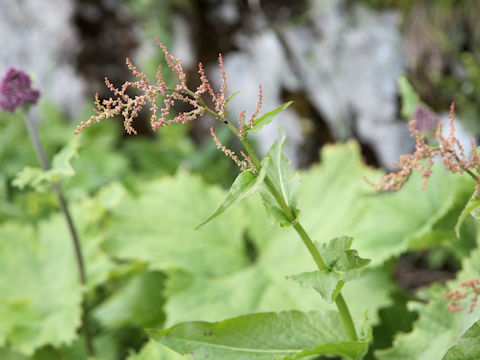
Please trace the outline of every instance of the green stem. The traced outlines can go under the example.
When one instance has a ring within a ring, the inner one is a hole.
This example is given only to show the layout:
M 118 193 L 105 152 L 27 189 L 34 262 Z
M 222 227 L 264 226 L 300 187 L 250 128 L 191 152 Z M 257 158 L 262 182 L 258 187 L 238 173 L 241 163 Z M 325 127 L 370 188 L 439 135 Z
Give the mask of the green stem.
M 336 296 L 335 302 L 340 314 L 346 333 L 350 340 L 357 341 L 358 339 L 353 321 L 348 307 L 341 293 Z M 323 270 L 328 269 L 317 248 L 303 227 L 298 221 L 293 226 L 295 230 L 302 240 L 313 258 L 319 270 Z M 264 181 L 269 190 L 286 215 L 291 219 L 292 223 L 295 222 L 295 216 L 271 180 L 266 176 Z M 258 172 L 261 166 L 260 162 L 255 152 L 247 140 L 240 137 L 237 128 L 229 121 L 227 120 L 227 125 L 231 130 L 240 140 L 251 159 Z
M 295 230 L 300 237 L 310 253 L 316 264 L 319 270 L 323 270 L 328 269 L 318 250 L 309 236 L 301 224 L 297 220 L 297 223 L 293 213 L 271 180 L 266 176 L 264 181 L 269 190 L 276 200 L 284 212 L 292 222 Z M 204 105 L 205 110 L 213 116 L 226 124 L 233 133 L 238 137 L 251 159 L 258 173 L 261 167 L 261 164 L 255 152 L 245 137 L 240 136 L 238 129 L 226 118 L 221 117 L 207 106 L 205 104 L 201 99 L 200 102 L 203 107 Z M 353 341 L 357 341 L 358 339 L 353 321 L 348 307 L 341 293 L 336 296 L 335 302 L 339 312 L 348 337 Z
M 60 182 L 53 181 L 51 185 L 59 203 L 60 208 L 66 220 L 69 231 L 70 232 L 74 248 L 80 283 L 84 286 L 87 284 L 86 271 L 79 238 L 70 212 L 66 200 L 63 195 Z M 31 113 L 27 112 L 25 114 L 25 122 L 38 159 L 42 167 L 47 172 L 51 167 L 38 134 L 34 121 L 31 117 Z M 85 301 L 82 301 L 82 330 L 84 334 L 87 352 L 91 358 L 95 356 L 92 339 L 89 329 L 88 310 Z

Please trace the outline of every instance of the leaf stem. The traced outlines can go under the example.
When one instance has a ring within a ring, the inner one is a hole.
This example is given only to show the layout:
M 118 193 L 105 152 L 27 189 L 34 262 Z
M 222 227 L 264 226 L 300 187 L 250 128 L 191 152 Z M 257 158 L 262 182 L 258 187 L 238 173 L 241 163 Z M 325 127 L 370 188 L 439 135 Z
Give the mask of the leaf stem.
M 81 245 L 79 239 L 67 202 L 61 190 L 61 185 L 59 181 L 52 181 L 51 186 L 56 196 L 61 210 L 66 220 L 69 231 L 72 239 L 78 271 L 79 279 L 82 286 L 86 286 L 87 282 L 85 265 L 82 253 Z M 25 122 L 38 159 L 42 167 L 47 172 L 51 167 L 38 134 L 35 124 L 30 112 L 26 110 L 25 115 Z M 84 334 L 87 352 L 89 356 L 94 357 L 95 355 L 91 335 L 89 329 L 88 310 L 85 301 L 82 301 L 82 330 Z
M 284 212 L 292 222 L 294 229 L 300 237 L 307 248 L 319 269 L 324 270 L 328 268 L 315 245 L 299 221 L 295 222 L 295 216 L 271 180 L 266 176 L 264 180 L 266 185 Z M 348 337 L 353 341 L 357 341 L 358 339 L 352 317 L 346 302 L 341 293 L 339 293 L 335 300 L 335 302 L 341 316 L 342 321 Z M 258 172 L 260 170 L 261 164 L 255 152 L 246 138 L 239 137 L 238 129 L 229 121 L 226 123 L 230 130 L 238 137 L 251 159 Z

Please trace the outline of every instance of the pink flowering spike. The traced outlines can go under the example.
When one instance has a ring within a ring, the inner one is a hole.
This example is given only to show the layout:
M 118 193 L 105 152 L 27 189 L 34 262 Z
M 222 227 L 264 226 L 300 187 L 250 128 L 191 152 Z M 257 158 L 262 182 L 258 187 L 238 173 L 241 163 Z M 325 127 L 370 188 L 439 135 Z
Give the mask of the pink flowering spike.
M 36 104 L 40 96 L 40 91 L 36 89 L 31 89 L 31 78 L 24 72 L 11 67 L 9 68 L 0 82 L 0 109 L 13 113 L 17 108 L 26 106 L 30 104 Z
M 263 93 L 261 84 L 260 83 L 259 88 L 258 100 L 256 108 L 250 119 L 249 123 L 249 127 L 252 128 L 253 128 L 255 119 L 258 115 L 259 112 L 262 105 L 263 97 Z

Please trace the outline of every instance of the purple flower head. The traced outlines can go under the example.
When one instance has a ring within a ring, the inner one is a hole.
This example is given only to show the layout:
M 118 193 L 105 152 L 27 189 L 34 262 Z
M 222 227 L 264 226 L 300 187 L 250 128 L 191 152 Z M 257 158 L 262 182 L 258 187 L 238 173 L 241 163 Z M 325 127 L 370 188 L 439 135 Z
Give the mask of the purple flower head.
M 430 110 L 424 106 L 418 105 L 415 109 L 413 115 L 413 119 L 417 121 L 415 126 L 417 130 L 422 131 L 428 131 L 433 130 L 437 127 L 439 123 L 439 119 L 437 115 Z
M 24 72 L 11 67 L 8 70 L 0 82 L 0 109 L 13 113 L 17 107 L 24 107 L 28 104 L 36 104 L 40 96 L 40 91 L 35 89 L 31 89 L 31 78 Z

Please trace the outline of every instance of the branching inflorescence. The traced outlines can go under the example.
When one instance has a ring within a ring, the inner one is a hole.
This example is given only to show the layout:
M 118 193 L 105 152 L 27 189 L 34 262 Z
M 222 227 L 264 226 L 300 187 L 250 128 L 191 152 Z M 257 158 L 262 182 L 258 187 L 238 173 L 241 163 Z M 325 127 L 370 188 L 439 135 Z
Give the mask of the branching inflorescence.
M 445 137 L 442 132 L 442 123 L 438 125 L 436 131 L 431 132 L 432 137 L 437 140 L 437 144 L 433 146 L 426 143 L 425 133 L 420 131 L 423 127 L 419 128 L 417 119 L 412 120 L 409 125 L 411 136 L 416 138 L 415 150 L 413 154 L 402 155 L 399 162 L 393 164 L 400 169 L 396 172 L 385 175 L 381 180 L 379 184 L 372 184 L 376 187 L 385 191 L 398 191 L 409 178 L 413 170 L 421 171 L 422 176 L 424 183 L 423 189 L 427 187 L 434 163 L 433 159 L 437 156 L 441 158 L 446 169 L 452 173 L 468 173 L 477 183 L 477 193 L 480 194 L 480 183 L 479 179 L 480 169 L 480 160 L 473 138 L 471 144 L 470 156 L 468 160 L 462 145 L 455 135 L 454 118 L 455 114 L 454 103 L 450 106 L 449 134 Z
M 220 54 L 218 59 L 222 80 L 222 84 L 219 92 L 215 93 L 205 73 L 202 63 L 197 66 L 201 82 L 194 92 L 187 87 L 186 76 L 179 59 L 175 58 L 157 38 L 157 43 L 164 54 L 167 65 L 176 75 L 179 82 L 174 88 L 168 87 L 162 76 L 162 66 L 158 66 L 155 84 L 150 83 L 145 74 L 139 71 L 127 57 L 126 61 L 127 65 L 137 79 L 136 81 L 127 81 L 118 89 L 105 77 L 106 86 L 112 91 L 115 96 L 108 99 L 100 100 L 97 93 L 95 99 L 96 113 L 77 127 L 75 134 L 79 133 L 82 129 L 102 120 L 119 116 L 123 117 L 125 130 L 130 134 L 138 134 L 131 124 L 143 108 L 149 105 L 151 113 L 150 123 L 154 131 L 161 127 L 179 123 L 184 124 L 194 120 L 204 114 L 208 113 L 224 123 L 229 123 L 226 117 L 227 91 L 227 83 L 222 55 Z M 229 157 L 243 170 L 256 171 L 251 159 L 242 152 L 243 161 L 231 150 L 222 145 L 211 127 L 211 134 L 217 146 L 225 155 Z M 247 129 L 252 127 L 262 105 L 262 88 L 260 84 L 258 104 L 247 124 L 245 120 L 246 112 L 242 111 L 238 118 L 238 134 L 241 139 L 245 138 Z M 171 119 L 170 114 L 176 102 L 186 103 L 193 108 L 187 112 L 180 112 Z M 126 92 L 130 88 L 135 89 L 141 93 L 133 97 Z M 213 104 L 213 109 L 206 105 L 203 96 L 208 96 Z M 163 107 L 159 109 L 158 100 L 163 98 Z

